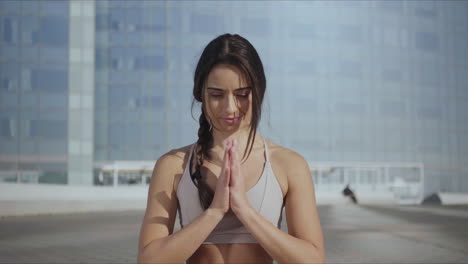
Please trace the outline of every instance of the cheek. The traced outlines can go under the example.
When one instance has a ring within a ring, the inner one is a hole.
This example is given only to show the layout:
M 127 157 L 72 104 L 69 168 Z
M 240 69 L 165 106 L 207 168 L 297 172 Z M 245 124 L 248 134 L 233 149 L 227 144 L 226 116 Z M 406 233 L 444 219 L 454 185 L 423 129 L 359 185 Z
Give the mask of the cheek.
M 209 112 L 211 116 L 216 116 L 216 112 L 217 114 L 219 111 L 219 109 L 218 109 L 220 105 L 219 102 L 218 102 L 214 100 L 208 100 L 206 107 Z
M 250 97 L 249 100 L 242 100 L 240 103 L 240 109 L 244 114 L 249 115 L 251 113 L 252 105 L 252 101 Z

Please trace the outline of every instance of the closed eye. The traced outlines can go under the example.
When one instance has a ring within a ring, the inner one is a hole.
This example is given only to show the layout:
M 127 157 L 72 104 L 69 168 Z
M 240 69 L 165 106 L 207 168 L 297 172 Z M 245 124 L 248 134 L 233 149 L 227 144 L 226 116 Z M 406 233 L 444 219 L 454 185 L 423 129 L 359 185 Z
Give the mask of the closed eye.
M 236 96 L 243 97 L 248 97 L 250 92 L 248 91 L 244 91 L 242 92 L 241 92 L 237 94 L 236 95 Z

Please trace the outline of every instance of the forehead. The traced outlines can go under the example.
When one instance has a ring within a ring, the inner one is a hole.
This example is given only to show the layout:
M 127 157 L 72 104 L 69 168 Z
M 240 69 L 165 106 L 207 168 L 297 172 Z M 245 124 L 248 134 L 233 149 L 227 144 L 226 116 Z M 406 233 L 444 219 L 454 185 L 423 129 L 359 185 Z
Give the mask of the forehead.
M 217 88 L 233 90 L 238 88 L 247 86 L 248 84 L 243 73 L 236 67 L 231 65 L 222 64 L 214 67 L 210 72 L 207 79 L 206 86 L 209 87 L 215 87 Z

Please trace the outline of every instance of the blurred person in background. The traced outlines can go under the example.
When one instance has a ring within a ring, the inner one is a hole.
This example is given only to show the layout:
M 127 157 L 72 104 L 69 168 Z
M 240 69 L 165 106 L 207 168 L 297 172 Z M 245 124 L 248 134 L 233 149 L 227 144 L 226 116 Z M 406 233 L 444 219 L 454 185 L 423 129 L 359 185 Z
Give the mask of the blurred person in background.
M 193 93 L 194 99 L 202 105 L 199 120 L 198 140 L 194 144 L 170 151 L 158 159 L 154 168 L 150 184 L 146 210 L 140 232 L 138 259 L 139 263 L 234 263 L 272 263 L 274 259 L 279 263 L 321 263 L 325 262 L 322 231 L 316 206 L 314 187 L 308 164 L 302 156 L 293 151 L 268 141 L 257 132 L 266 85 L 266 80 L 262 63 L 257 52 L 250 42 L 238 35 L 224 34 L 211 41 L 202 52 L 195 71 Z M 286 212 L 288 233 L 280 230 L 284 207 Z M 177 211 L 181 229 L 173 233 Z M 294 87 L 289 87 L 292 93 Z

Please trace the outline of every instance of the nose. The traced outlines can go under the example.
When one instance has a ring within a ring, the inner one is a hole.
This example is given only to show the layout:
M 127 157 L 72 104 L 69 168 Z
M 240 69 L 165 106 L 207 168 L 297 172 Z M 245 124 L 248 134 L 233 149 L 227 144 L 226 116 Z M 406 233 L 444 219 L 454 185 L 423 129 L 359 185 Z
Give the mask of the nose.
M 225 109 L 226 114 L 231 114 L 236 112 L 237 108 L 237 104 L 235 96 L 231 94 L 227 95 L 229 96 L 226 96 Z

